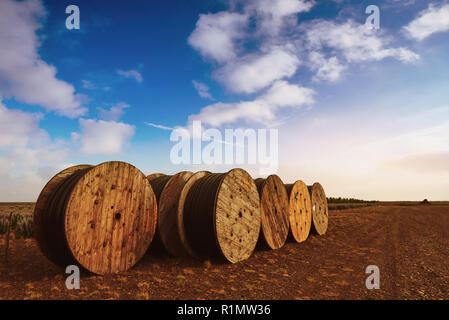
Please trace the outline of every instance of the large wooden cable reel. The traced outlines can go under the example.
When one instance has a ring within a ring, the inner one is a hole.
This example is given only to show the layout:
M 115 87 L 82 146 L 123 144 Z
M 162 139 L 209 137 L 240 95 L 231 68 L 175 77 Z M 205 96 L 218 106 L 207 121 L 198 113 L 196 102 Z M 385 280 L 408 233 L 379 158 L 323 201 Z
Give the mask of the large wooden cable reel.
M 42 191 L 37 201 L 34 216 L 34 228 L 39 246 L 46 257 L 56 264 L 62 267 L 72 264 L 78 265 L 91 272 L 98 274 L 118 273 L 127 270 L 140 260 L 147 250 L 155 233 L 157 217 L 157 209 L 156 200 L 151 187 L 143 173 L 133 166 L 127 163 L 114 161 L 103 163 L 97 166 L 77 166 L 69 168 L 59 173 L 49 181 Z

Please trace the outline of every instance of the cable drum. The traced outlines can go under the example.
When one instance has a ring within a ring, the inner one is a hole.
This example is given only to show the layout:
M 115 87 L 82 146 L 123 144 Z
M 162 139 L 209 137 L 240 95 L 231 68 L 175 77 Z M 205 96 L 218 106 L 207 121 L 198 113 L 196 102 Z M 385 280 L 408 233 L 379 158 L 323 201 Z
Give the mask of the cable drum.
M 305 241 L 308 237 L 310 232 L 312 221 L 312 210 L 311 199 L 306 185 L 303 181 L 299 180 L 292 184 L 287 184 L 286 187 L 288 193 L 289 199 L 289 207 L 290 233 L 292 238 L 297 242 L 301 242 Z
M 72 264 L 76 264 L 93 273 L 100 274 L 118 273 L 129 269 L 142 258 L 153 238 L 156 226 L 157 210 L 155 197 L 150 185 L 144 175 L 138 169 L 131 165 L 123 162 L 107 162 L 96 166 L 83 165 L 69 168 L 59 173 L 49 181 L 42 191 L 38 199 L 34 213 L 34 228 L 39 246 L 46 257 L 54 263 L 62 267 Z
M 324 189 L 320 183 L 314 183 L 313 185 L 308 187 L 311 199 L 312 209 L 312 218 L 313 222 L 312 225 L 312 229 L 315 233 L 319 235 L 323 235 L 327 232 L 328 224 L 328 205 L 327 200 Z
M 286 189 L 281 179 L 276 175 L 271 175 L 264 179 L 259 178 L 255 180 L 256 185 L 260 196 L 261 218 L 261 234 L 259 240 L 261 242 L 273 250 L 281 248 L 286 242 L 289 231 L 289 201 Z
M 195 182 L 188 193 L 184 206 L 184 222 L 187 239 L 193 250 L 201 256 L 209 258 L 218 257 L 232 263 L 240 262 L 250 257 L 257 243 L 260 229 L 260 208 L 258 191 L 253 179 L 247 172 L 241 169 L 234 169 L 226 173 L 215 173 L 207 175 Z

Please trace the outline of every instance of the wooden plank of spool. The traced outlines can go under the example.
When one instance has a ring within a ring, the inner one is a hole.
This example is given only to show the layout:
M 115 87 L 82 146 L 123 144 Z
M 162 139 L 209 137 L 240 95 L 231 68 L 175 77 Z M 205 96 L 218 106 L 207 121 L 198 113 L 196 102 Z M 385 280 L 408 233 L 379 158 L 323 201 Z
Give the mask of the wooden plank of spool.
M 312 226 L 312 230 L 319 235 L 323 235 L 327 232 L 328 224 L 328 205 L 327 200 L 324 189 L 320 183 L 314 183 L 313 185 L 308 187 L 310 194 L 312 206 L 312 218 L 313 222 Z
M 173 176 L 158 173 L 153 175 L 147 176 L 147 180 L 149 180 L 156 198 L 157 203 L 158 207 L 158 214 L 159 216 L 160 198 L 163 190 L 165 186 L 171 178 Z M 166 253 L 165 245 L 164 246 L 160 237 L 158 224 L 157 226 L 155 235 L 152 242 L 151 247 L 152 252 L 162 253 Z
M 147 175 L 147 179 L 150 181 L 156 178 L 158 178 L 162 176 L 165 176 L 165 174 L 161 173 L 152 173 L 154 174 Z
M 64 224 L 67 246 L 75 260 L 83 267 L 91 272 L 98 274 L 108 274 L 121 272 L 130 268 L 142 258 L 151 242 L 155 232 L 157 220 L 157 209 L 156 200 L 150 184 L 144 175 L 138 169 L 131 165 L 123 162 L 106 162 L 90 169 L 80 178 L 70 192 L 66 203 Z
M 54 252 L 51 241 L 48 237 L 55 225 L 51 224 L 49 220 L 48 209 L 49 209 L 51 197 L 66 179 L 70 177 L 74 174 L 84 169 L 91 168 L 91 165 L 76 165 L 63 170 L 50 179 L 41 191 L 37 200 L 33 214 L 33 233 L 40 249 L 47 258 L 54 263 L 57 264 L 57 252 Z
M 289 211 L 290 227 L 291 235 L 296 242 L 301 242 L 305 241 L 308 237 L 310 232 L 312 221 L 312 210 L 311 199 L 307 187 L 303 181 L 299 180 L 292 184 L 287 184 L 286 187 L 289 197 Z
M 264 179 L 256 179 L 255 181 L 260 197 L 260 204 L 262 237 L 258 240 L 264 242 L 270 249 L 279 249 L 285 244 L 289 231 L 289 198 L 285 187 L 281 179 L 276 175 L 271 175 Z
M 199 171 L 194 174 L 188 179 L 183 188 L 179 196 L 177 211 L 177 222 L 178 234 L 182 247 L 182 251 L 178 251 L 180 256 L 188 255 L 191 257 L 198 257 L 198 255 L 192 248 L 187 239 L 185 228 L 184 217 L 184 205 L 188 194 L 190 190 L 194 183 L 205 176 L 211 173 L 207 171 Z
M 245 260 L 250 257 L 257 243 L 260 230 L 260 207 L 258 191 L 254 181 L 248 173 L 241 169 L 233 169 L 227 173 L 221 174 L 209 174 L 195 182 L 188 193 L 184 207 L 185 226 L 187 238 L 194 251 L 202 256 L 209 257 L 219 256 L 229 262 L 234 263 Z
M 178 173 L 170 178 L 162 190 L 158 204 L 158 233 L 163 245 L 170 254 L 174 256 L 181 256 L 184 252 L 178 231 L 177 222 L 177 214 L 180 194 L 186 183 L 193 174 L 192 172 L 184 171 Z

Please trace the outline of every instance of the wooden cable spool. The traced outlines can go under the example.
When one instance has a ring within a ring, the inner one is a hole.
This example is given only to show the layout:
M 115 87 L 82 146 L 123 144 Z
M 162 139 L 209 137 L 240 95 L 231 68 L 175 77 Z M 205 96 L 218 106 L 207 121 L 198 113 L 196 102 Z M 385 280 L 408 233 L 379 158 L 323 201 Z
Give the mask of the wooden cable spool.
M 159 204 L 158 211 L 158 235 L 165 249 L 173 256 L 181 256 L 185 253 L 179 236 L 177 222 L 177 218 L 179 199 L 182 190 L 186 183 L 193 174 L 192 172 L 184 171 L 172 176 L 165 185 L 160 195 L 158 203 Z
M 49 180 L 40 193 L 36 203 L 33 215 L 33 234 L 41 251 L 48 259 L 56 264 L 64 266 L 58 262 L 58 254 L 54 247 L 55 243 L 50 241 L 51 229 L 51 220 L 52 216 L 49 215 L 49 203 L 56 191 L 63 181 L 67 179 L 74 174 L 82 172 L 84 169 L 91 168 L 91 165 L 76 165 L 68 168 L 60 172 Z
M 173 176 L 169 175 L 161 174 L 158 173 L 147 176 L 147 180 L 149 181 L 151 185 L 155 195 L 158 208 L 158 214 L 159 216 L 160 198 L 163 190 L 165 186 L 171 178 Z M 159 232 L 159 228 L 157 225 L 154 238 L 151 245 L 151 250 L 159 254 L 162 253 L 162 254 L 166 253 L 166 249 L 161 240 Z
M 220 257 L 231 263 L 235 263 L 249 258 L 257 244 L 260 228 L 260 206 L 257 188 L 252 178 L 247 172 L 241 169 L 234 169 L 226 173 L 216 173 L 207 175 L 195 182 L 190 189 L 184 204 L 184 222 L 187 239 L 193 250 L 201 256 L 209 258 Z
M 326 233 L 328 226 L 328 205 L 327 200 L 324 189 L 320 183 L 314 183 L 313 185 L 308 187 L 311 199 L 312 209 L 312 218 L 313 222 L 312 225 L 312 229 L 315 233 L 319 235 L 323 235 Z
M 262 234 L 258 241 L 262 242 L 271 249 L 279 249 L 285 244 L 289 231 L 289 201 L 286 189 L 281 179 L 276 175 L 271 175 L 264 179 L 259 178 L 255 180 L 256 185 L 259 193 L 260 199 L 261 224 Z
M 198 257 L 198 255 L 192 248 L 187 239 L 185 228 L 184 217 L 184 207 L 187 196 L 190 190 L 194 183 L 205 176 L 211 173 L 207 171 L 199 171 L 194 174 L 188 179 L 183 188 L 179 196 L 177 212 L 177 222 L 178 234 L 183 250 L 179 251 L 179 255 L 187 255 L 191 257 Z
M 147 175 L 147 179 L 150 181 L 156 178 L 163 176 L 165 176 L 165 174 L 161 173 L 152 173 L 154 174 Z
M 123 162 L 106 162 L 94 167 L 89 165 L 71 167 L 59 173 L 49 181 L 42 191 L 37 201 L 34 213 L 34 227 L 37 237 L 38 244 L 44 254 L 54 263 L 64 268 L 69 265 L 76 264 L 93 273 L 100 274 L 109 274 L 129 270 L 145 253 L 152 240 L 156 228 L 157 212 L 156 200 L 151 187 L 144 175 L 138 169 L 131 165 Z
M 311 199 L 307 187 L 303 181 L 299 180 L 292 184 L 287 184 L 286 187 L 288 193 L 289 199 L 289 210 L 290 230 L 292 238 L 297 242 L 301 242 L 305 241 L 308 237 L 310 232 L 312 221 L 312 210 Z
M 163 174 L 155 174 L 147 176 L 147 180 L 150 182 L 158 203 L 159 205 L 159 202 L 160 196 L 165 186 L 168 182 L 172 176 Z

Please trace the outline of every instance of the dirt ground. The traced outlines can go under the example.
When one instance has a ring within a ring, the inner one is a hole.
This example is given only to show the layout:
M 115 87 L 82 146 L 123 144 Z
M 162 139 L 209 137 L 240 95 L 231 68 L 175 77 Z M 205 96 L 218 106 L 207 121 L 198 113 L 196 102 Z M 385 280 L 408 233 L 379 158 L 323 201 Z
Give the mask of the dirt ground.
M 249 260 L 235 265 L 173 258 L 148 254 L 132 269 L 122 274 L 110 276 L 98 276 L 82 273 L 80 290 L 66 290 L 64 271 L 53 265 L 42 255 L 33 239 L 12 240 L 9 266 L 3 264 L 5 241 L 4 235 L 0 240 L 0 299 L 449 299 L 449 205 L 417 205 L 412 206 L 380 206 L 330 211 L 329 232 L 323 237 L 312 235 L 303 244 L 288 243 L 281 249 L 274 251 L 257 250 Z M 365 284 L 366 277 L 365 268 L 369 265 L 377 265 L 380 269 L 380 290 L 367 290 Z

